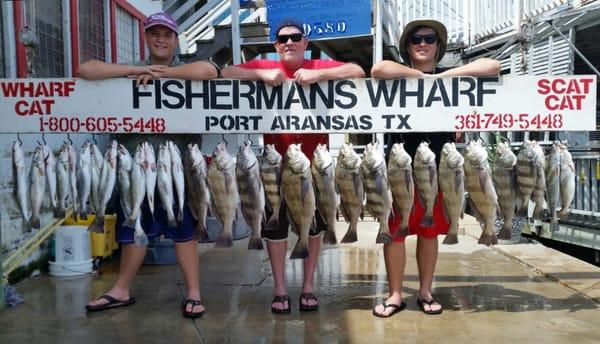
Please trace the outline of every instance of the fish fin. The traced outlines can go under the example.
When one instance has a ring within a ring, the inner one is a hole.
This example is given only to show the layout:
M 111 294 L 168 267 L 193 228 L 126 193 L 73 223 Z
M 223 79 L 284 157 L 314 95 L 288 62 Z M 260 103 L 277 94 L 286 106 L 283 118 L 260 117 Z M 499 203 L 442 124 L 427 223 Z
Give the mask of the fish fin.
M 455 172 L 455 176 L 454 191 L 456 192 L 462 188 L 460 187 L 464 185 L 464 175 L 462 171 L 458 169 Z
M 230 186 L 235 182 L 235 178 L 230 173 L 226 172 L 224 174 L 224 188 L 229 195 Z
M 479 223 L 483 222 L 483 219 L 475 204 L 472 199 L 469 199 L 469 201 L 473 214 L 477 221 L 481 222 Z
M 376 240 L 376 244 L 386 244 L 391 242 L 392 241 L 391 234 L 389 233 L 389 229 L 388 231 L 383 230 L 381 224 L 380 226 L 380 230 L 377 235 Z
M 443 244 L 447 245 L 451 245 L 458 244 L 458 238 L 457 234 L 451 233 L 447 233 L 443 241 Z
M 443 207 L 443 214 L 446 221 L 446 222 L 450 223 L 450 218 L 446 203 L 446 202 L 443 201 L 442 203 Z
M 353 173 L 352 175 L 353 179 L 354 189 L 358 198 L 363 199 L 364 195 L 364 192 L 362 180 L 359 174 L 357 173 Z
M 481 168 L 480 168 L 478 172 L 479 181 L 481 189 L 484 194 L 486 194 L 486 187 L 485 187 L 488 181 L 489 175 L 485 169 Z
M 414 190 L 414 183 L 412 177 L 412 171 L 409 169 L 404 169 L 405 173 L 405 179 L 406 183 L 405 184 L 406 188 L 409 193 Z
M 342 215 L 347 223 L 350 223 L 350 218 L 349 211 L 348 213 L 346 206 L 345 208 L 344 202 L 340 202 L 339 207 L 339 208 L 341 211 Z
M 376 179 L 375 177 L 376 188 L 377 194 L 382 195 L 384 195 L 389 186 L 387 179 L 384 174 L 377 174 Z
M 54 218 L 64 218 L 65 216 L 65 211 L 64 209 L 60 209 L 56 208 L 53 213 Z
M 304 203 L 305 197 L 308 193 L 311 186 L 310 184 L 310 180 L 307 178 L 303 176 L 301 179 L 301 199 L 302 203 Z
M 88 230 L 92 232 L 100 233 L 104 233 L 104 217 L 102 216 L 96 215 L 93 222 L 92 223 L 89 227 Z
M 429 181 L 430 185 L 434 185 L 436 182 L 436 169 L 434 165 L 433 164 L 428 166 L 429 176 Z
M 262 239 L 259 237 L 250 237 L 250 239 L 248 243 L 248 250 L 262 250 L 264 249 Z

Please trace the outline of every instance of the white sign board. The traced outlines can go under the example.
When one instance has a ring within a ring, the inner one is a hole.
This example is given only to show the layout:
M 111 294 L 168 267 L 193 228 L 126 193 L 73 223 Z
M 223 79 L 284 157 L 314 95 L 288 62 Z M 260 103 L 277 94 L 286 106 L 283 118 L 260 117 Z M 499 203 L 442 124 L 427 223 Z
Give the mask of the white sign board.
M 145 88 L 135 86 L 135 81 L 123 78 L 100 81 L 88 81 L 77 79 L 0 79 L 0 114 L 2 121 L 0 133 L 38 133 L 42 132 L 77 133 L 289 133 L 311 132 L 334 133 L 498 131 L 596 131 L 596 76 L 581 75 L 555 77 L 544 76 L 470 77 L 382 80 L 370 79 L 353 79 L 322 82 L 304 87 L 289 81 L 275 88 L 255 81 L 221 79 L 208 81 L 156 80 Z

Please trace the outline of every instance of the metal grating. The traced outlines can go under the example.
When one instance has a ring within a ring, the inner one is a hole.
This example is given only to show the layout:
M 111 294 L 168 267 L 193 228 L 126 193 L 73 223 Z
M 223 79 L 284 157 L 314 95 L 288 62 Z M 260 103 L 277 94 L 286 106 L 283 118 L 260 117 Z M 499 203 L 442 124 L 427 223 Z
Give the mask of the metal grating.
M 80 63 L 83 62 L 94 59 L 104 61 L 105 57 L 104 17 L 104 0 L 88 0 L 86 1 L 80 1 L 78 10 L 79 16 L 79 55 Z
M 117 40 L 116 44 L 117 50 L 117 63 L 133 63 L 135 60 L 135 36 L 134 29 L 135 21 L 132 15 L 117 5 L 116 14 L 116 22 Z
M 36 34 L 40 43 L 35 49 L 34 60 L 34 64 L 35 77 L 63 77 L 65 73 L 65 51 L 63 37 L 63 31 L 62 0 L 46 0 L 42 1 L 24 1 L 25 25 L 29 26 Z

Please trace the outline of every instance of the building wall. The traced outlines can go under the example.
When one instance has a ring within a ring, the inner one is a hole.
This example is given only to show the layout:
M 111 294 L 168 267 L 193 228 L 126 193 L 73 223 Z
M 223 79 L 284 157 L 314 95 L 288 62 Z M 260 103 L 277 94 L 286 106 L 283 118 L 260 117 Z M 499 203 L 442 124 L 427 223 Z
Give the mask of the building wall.
M 143 21 L 147 15 L 160 11 L 162 7 L 162 1 L 151 0 L 41 0 L 3 2 L 0 7 L 0 50 L 0 77 L 27 77 L 28 70 L 25 46 L 16 37 L 26 24 L 37 34 L 38 44 L 33 53 L 33 77 L 69 77 L 76 74 L 77 68 L 80 63 L 90 59 L 97 59 L 111 62 L 117 58 L 117 38 L 120 33 L 115 23 L 117 9 L 133 17 L 137 27 L 130 27 L 128 38 L 134 53 L 133 58 L 143 57 L 144 46 L 140 43 Z M 0 257 L 5 255 L 19 246 L 31 237 L 32 233 L 23 234 L 21 217 L 13 196 L 12 157 L 12 145 L 18 136 L 13 134 L 0 134 L 0 166 L 5 167 L 0 169 Z M 19 136 L 24 144 L 28 169 L 36 142 L 42 140 L 41 134 L 23 134 Z M 49 134 L 44 137 L 56 155 L 61 145 L 68 137 L 64 134 Z M 42 225 L 46 224 L 53 218 L 47 194 L 42 207 Z M 71 137 L 74 147 L 78 150 L 85 141 L 93 139 L 91 135 L 74 133 Z M 103 152 L 108 144 L 109 136 L 96 135 L 95 139 Z M 6 53 L 10 45 L 14 47 L 12 55 Z M 12 40 L 7 43 L 7 37 Z M 12 70 L 14 74 L 6 72 Z

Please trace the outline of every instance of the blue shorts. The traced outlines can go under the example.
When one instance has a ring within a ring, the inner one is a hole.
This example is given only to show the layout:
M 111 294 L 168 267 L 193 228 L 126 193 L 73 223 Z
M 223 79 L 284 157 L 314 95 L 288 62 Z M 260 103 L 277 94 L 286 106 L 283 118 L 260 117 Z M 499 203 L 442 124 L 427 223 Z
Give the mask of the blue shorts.
M 195 227 L 197 222 L 193 217 L 187 203 L 184 204 L 184 219 L 182 223 L 178 223 L 178 227 L 170 228 L 167 224 L 167 217 L 166 212 L 161 203 L 158 194 L 155 195 L 155 207 L 154 218 L 151 213 L 146 199 L 142 204 L 141 223 L 145 233 L 150 240 L 161 235 L 176 242 L 187 242 L 195 239 Z M 122 225 L 125 219 L 121 207 L 117 207 L 117 218 L 116 241 L 122 244 L 134 243 L 134 229 Z M 178 206 L 174 204 L 174 213 L 177 218 Z

